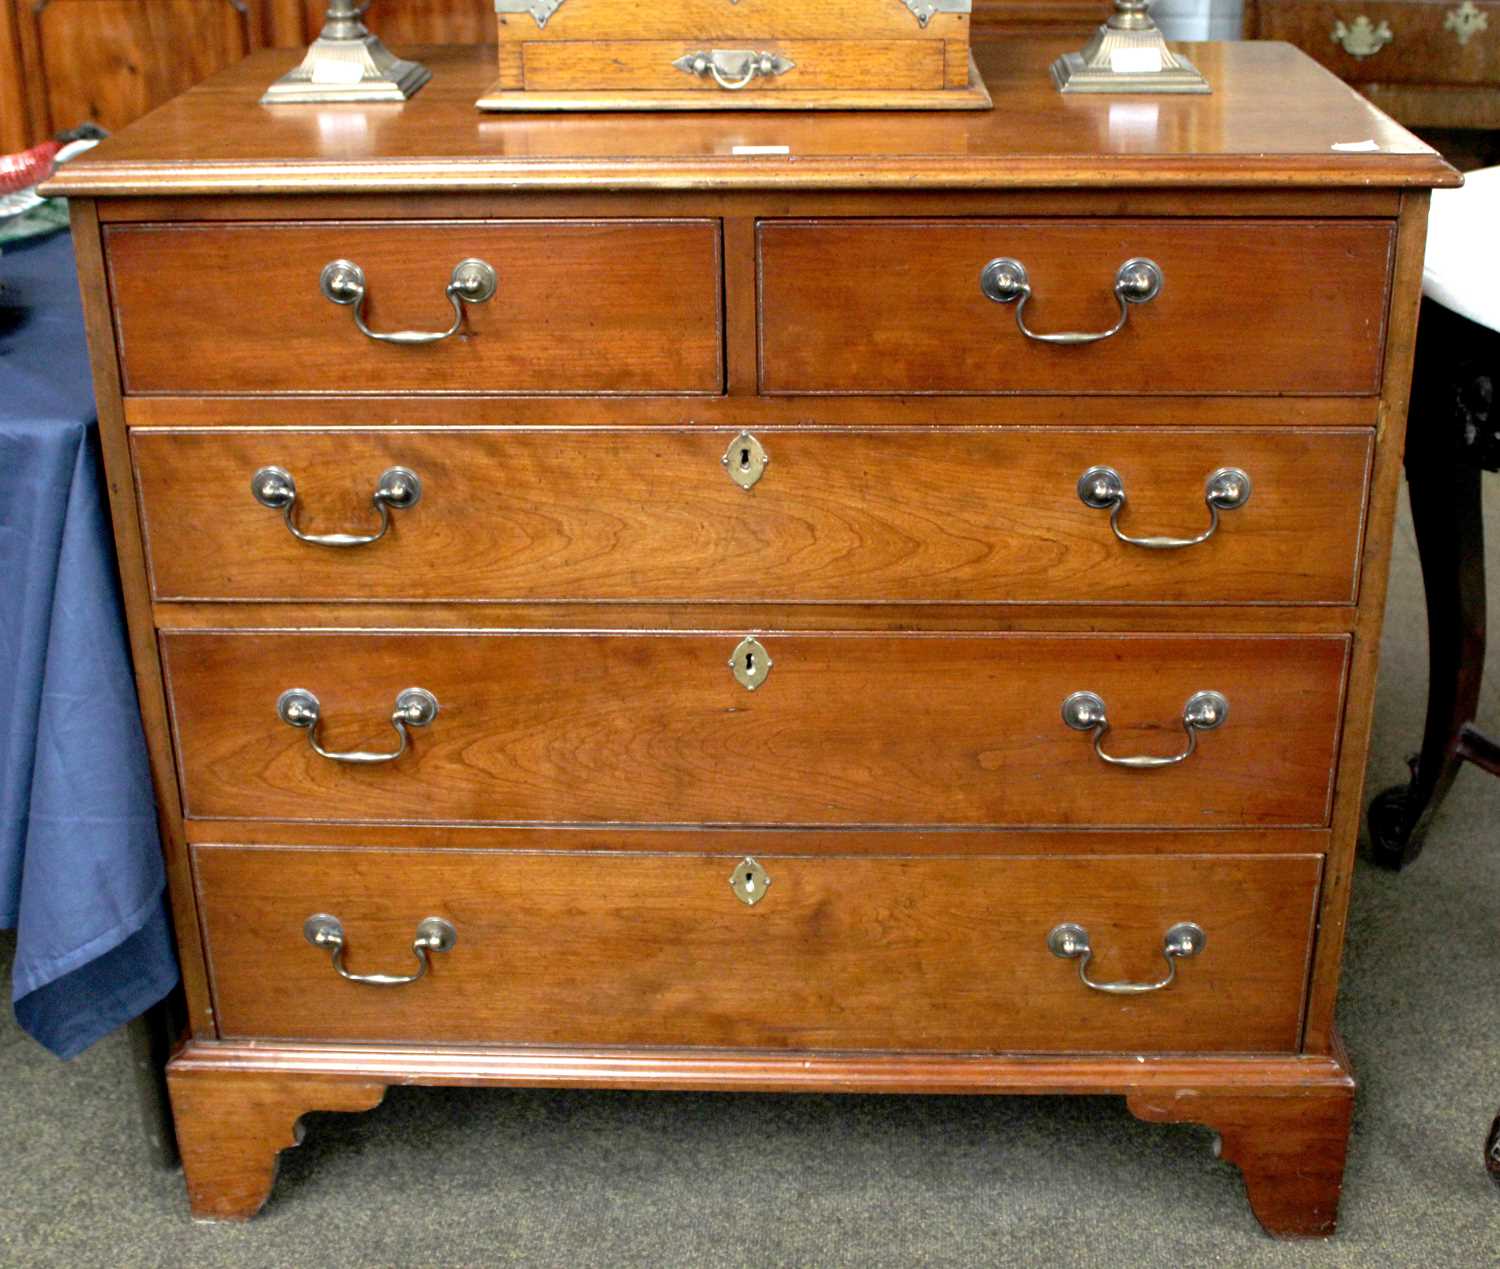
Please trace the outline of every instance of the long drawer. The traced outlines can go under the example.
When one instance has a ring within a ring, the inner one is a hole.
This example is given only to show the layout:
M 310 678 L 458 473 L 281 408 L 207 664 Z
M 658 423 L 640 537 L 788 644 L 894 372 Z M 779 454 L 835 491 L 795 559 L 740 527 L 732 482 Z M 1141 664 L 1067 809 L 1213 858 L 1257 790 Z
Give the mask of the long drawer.
M 1320 867 L 1318 856 L 910 858 L 587 854 L 208 846 L 195 849 L 195 871 L 222 1036 L 425 1042 L 964 1051 L 1290 1051 L 1296 1047 Z M 1100 992 L 1080 980 L 1080 959 L 1056 955 L 1048 938 L 1060 924 L 1082 928 L 1091 954 L 1084 973 L 1096 983 L 1171 983 L 1137 996 Z M 449 923 L 455 938 L 446 951 L 413 952 L 419 925 L 433 918 Z M 1195 954 L 1167 959 L 1163 950 L 1169 930 L 1195 924 Z M 431 965 L 417 982 L 379 985 L 345 980 L 333 966 L 335 949 L 346 973 L 403 977 Z M 763 897 L 749 905 L 738 896 L 752 880 Z
M 1327 822 L 1349 640 L 1343 636 L 921 635 L 707 632 L 677 634 L 480 632 L 163 632 L 161 639 L 189 816 L 299 820 L 865 825 L 1308 826 Z M 439 712 L 425 725 L 392 724 L 393 708 L 414 709 L 413 686 L 435 696 Z M 1082 726 L 1102 710 L 1108 727 L 1071 728 L 1062 717 L 1065 700 L 1086 691 L 1099 701 L 1073 719 Z M 1156 769 L 1117 766 L 1099 756 L 1175 758 L 1184 760 Z M 339 761 L 314 751 L 334 753 L 406 752 L 383 763 Z M 1223 705 L 1203 713 L 1203 692 L 1221 693 Z
M 125 391 L 129 393 L 241 393 L 308 392 L 717 393 L 723 390 L 719 222 L 707 220 L 498 221 L 111 226 L 104 233 Z M 458 265 L 475 259 L 493 270 L 493 295 L 448 298 Z M 431 343 L 393 342 L 373 336 L 443 333 L 452 325 L 454 334 Z M 353 285 L 355 274 L 328 271 L 341 260 L 358 267 L 363 290 Z M 322 285 L 342 278 L 336 303 Z
M 1100 220 L 1082 221 L 875 220 L 765 221 L 759 227 L 761 389 L 768 393 L 1094 393 L 1098 394 L 1243 393 L 1372 394 L 1378 391 L 1393 230 L 1387 222 Z M 1123 267 L 1144 258 L 1158 266 L 1159 291 L 1142 302 L 1125 304 L 1116 295 Z M 982 288 L 988 264 L 1004 260 L 1022 265 L 1030 295 L 1005 287 L 1009 302 L 991 298 Z M 1018 326 L 1017 312 L 1035 335 L 1102 334 L 1124 318 L 1117 333 L 1088 344 L 1060 344 L 1026 337 Z
M 944 428 L 913 430 L 758 429 L 752 434 L 706 429 L 136 430 L 132 437 L 154 593 L 158 599 L 424 600 L 429 599 L 945 602 L 1204 602 L 1350 603 L 1354 600 L 1373 433 L 1366 431 L 1089 430 Z M 1111 509 L 1081 500 L 1078 479 L 1101 465 L 1117 473 L 1123 503 L 1116 525 L 1128 537 L 1195 539 L 1219 521 L 1210 539 L 1172 551 L 1121 541 L 1111 529 Z M 408 470 L 420 482 L 420 498 L 386 508 L 390 528 L 379 540 L 338 550 L 293 536 L 376 535 L 382 522 L 374 500 L 386 472 Z M 1220 512 L 1207 501 L 1210 478 L 1227 467 L 1244 472 L 1250 497 Z M 290 495 L 257 501 L 252 480 L 274 468 Z

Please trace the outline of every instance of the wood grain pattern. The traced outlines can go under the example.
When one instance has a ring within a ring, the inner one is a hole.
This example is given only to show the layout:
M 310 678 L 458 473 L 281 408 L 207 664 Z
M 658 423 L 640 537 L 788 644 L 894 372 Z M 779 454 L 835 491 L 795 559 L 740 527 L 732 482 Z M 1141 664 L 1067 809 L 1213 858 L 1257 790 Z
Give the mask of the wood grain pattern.
M 304 1104 L 317 1104 L 318 1081 L 340 1081 L 367 1090 L 371 1080 L 482 1087 L 602 1087 L 647 1089 L 960 1094 L 1125 1094 L 1136 1114 L 1168 1119 L 1176 1102 L 1191 1100 L 1181 1118 L 1202 1117 L 1224 1128 L 1225 1145 L 1242 1164 L 1253 1149 L 1269 1160 L 1290 1161 L 1279 1141 L 1287 1138 L 1312 1152 L 1311 1190 L 1304 1192 L 1300 1168 L 1261 1167 L 1250 1184 L 1259 1215 L 1280 1214 L 1289 1222 L 1271 1233 L 1304 1233 L 1308 1209 L 1327 1212 L 1328 1169 L 1336 1157 L 1328 1138 L 1288 1119 L 1301 1114 L 1329 1124 L 1328 1105 L 1349 1102 L 1355 1086 L 1342 1046 L 1331 1056 L 1207 1056 L 1107 1055 L 1068 1058 L 1027 1055 L 852 1054 L 541 1048 L 441 1048 L 432 1046 L 222 1043 L 193 1041 L 175 1057 L 170 1069 L 176 1076 L 201 1079 L 232 1105 L 239 1080 L 254 1090 L 257 1077 L 274 1076 L 282 1088 L 301 1091 Z M 1251 1115 L 1235 1103 L 1243 1097 L 1276 1093 L 1282 1098 Z M 235 1156 L 226 1152 L 215 1162 L 228 1171 Z M 240 1166 L 257 1171 L 254 1153 Z M 244 1184 L 244 1174 L 225 1182 Z
M 1275 1088 L 1228 1092 L 1191 1087 L 1168 1091 L 1155 1089 L 1132 1092 L 1126 1102 L 1136 1117 L 1153 1122 L 1194 1122 L 1213 1128 L 1221 1137 L 1221 1157 L 1240 1168 L 1253 1212 L 1267 1232 L 1284 1237 L 1325 1237 L 1335 1232 L 1354 1097 L 1353 1078 L 1329 1086 L 1293 1089 Z
M 55 133 L 91 120 L 114 131 L 267 43 L 267 0 L 4 0 L 14 17 L 16 44 L 8 51 L 0 39 L 0 53 L 19 53 L 19 61 L 0 60 L 0 78 L 25 91 L 26 144 L 34 144 Z
M 70 203 L 70 228 L 78 265 L 83 317 L 87 336 L 117 563 L 120 570 L 124 611 L 163 848 L 189 1034 L 196 1036 L 213 1035 L 215 1025 L 190 874 L 190 865 L 183 829 L 180 794 L 149 596 L 144 548 L 124 425 L 102 249 L 102 232 L 91 200 Z
M 613 88 L 577 89 L 561 88 L 509 89 L 505 75 L 481 95 L 474 104 L 482 111 L 535 113 L 684 112 L 718 112 L 740 110 L 780 113 L 806 111 L 868 111 L 907 112 L 991 109 L 992 99 L 971 57 L 962 62 L 943 62 L 943 84 L 894 90 L 886 87 L 781 87 L 769 92 L 764 81 L 757 81 L 757 91 L 707 92 L 715 85 L 686 82 L 669 87 L 635 89 Z M 510 78 L 518 82 L 522 74 L 518 68 Z M 769 153 L 780 156 L 784 148 L 777 146 Z M 862 60 L 859 65 L 867 71 L 873 65 Z M 558 59 L 543 57 L 550 64 Z
M 1432 151 L 1294 50 L 1271 42 L 1194 46 L 1186 51 L 1219 90 L 1210 95 L 1161 98 L 1147 128 L 1110 130 L 1111 98 L 1059 101 L 1046 69 L 1059 50 L 1057 40 L 1013 39 L 981 46 L 974 54 L 986 85 L 1006 109 L 949 116 L 945 112 L 737 115 L 732 130 L 716 119 L 653 115 L 488 117 L 472 109 L 495 75 L 493 49 L 408 48 L 434 71 L 433 81 L 398 110 L 360 110 L 358 129 L 321 128 L 324 111 L 264 111 L 253 104 L 265 85 L 296 63 L 295 50 L 254 55 L 66 167 L 46 188 L 70 195 L 256 194 L 277 197 L 323 191 L 347 195 L 476 190 L 772 190 L 1022 190 L 1223 189 L 1361 190 L 1458 184 L 1459 175 Z M 786 145 L 790 156 L 780 160 L 731 153 L 734 146 Z M 1341 153 L 1329 146 L 1352 138 L 1373 140 L 1376 153 Z
M 1333 843 L 1328 829 L 1246 830 L 1205 831 L 1196 829 L 1108 831 L 1025 828 L 1010 830 L 860 828 L 807 830 L 792 828 L 702 827 L 627 828 L 596 826 L 423 825 L 419 832 L 400 824 L 362 824 L 357 830 L 358 845 L 432 849 L 575 853 L 625 851 L 653 854 L 816 855 L 989 857 L 1067 855 L 1071 857 L 1138 855 L 1326 855 Z M 188 841 L 197 844 L 346 847 L 352 830 L 343 824 L 197 819 L 185 823 Z
M 1295 1047 L 1319 861 L 1316 857 L 900 859 L 764 857 L 771 884 L 764 900 L 749 909 L 729 891 L 738 856 L 502 855 L 480 853 L 282 850 L 198 847 L 195 861 L 224 1036 L 442 1042 L 984 1052 L 1285 1051 Z M 1165 973 L 1160 941 L 1168 925 L 1191 918 L 1209 934 L 1202 956 L 1183 963 L 1171 988 L 1132 998 L 1091 992 L 1046 945 L 1047 932 L 1061 920 L 1083 923 L 1097 948 L 1091 972 L 1104 980 L 1158 981 Z M 452 921 L 459 939 L 419 983 L 389 990 L 344 981 L 301 934 L 303 919 L 315 912 L 331 912 L 345 925 L 345 963 L 353 973 L 409 973 L 414 926 L 429 914 Z
M 463 390 L 624 393 L 650 390 L 713 394 L 722 391 L 719 228 L 710 221 L 491 222 L 306 225 L 266 223 L 231 226 L 124 226 L 107 229 L 106 245 L 125 389 L 131 392 L 407 391 L 419 394 Z M 317 284 L 323 266 L 342 257 L 361 265 L 367 281 L 366 320 L 374 330 L 445 330 L 453 317 L 444 293 L 453 267 L 468 256 L 482 258 L 498 272 L 499 290 L 488 303 L 468 305 L 460 335 L 431 346 L 403 347 L 374 342 L 357 330 L 351 310 L 324 299 Z M 163 279 L 174 280 L 169 301 L 163 295 Z
M 1365 708 L 1350 711 L 1340 755 L 1334 825 L 1341 848 L 1332 852 L 1320 911 L 1317 956 L 1310 990 L 1305 1045 L 1313 1052 L 1328 1052 L 1336 1041 L 1335 1011 L 1357 844 L 1364 821 L 1364 783 L 1373 723 L 1373 701 L 1379 668 L 1381 629 L 1386 601 L 1393 533 L 1378 530 L 1366 536 L 1361 604 L 1355 623 L 1350 685 L 1351 700 L 1366 702 Z M 1394 526 L 1400 484 L 1428 222 L 1429 198 L 1405 196 L 1399 222 L 1390 323 L 1391 352 L 1385 367 L 1370 517 L 1373 526 Z
M 748 492 L 729 479 L 721 460 L 737 434 L 727 430 L 260 431 L 134 432 L 132 439 L 157 599 L 431 600 L 701 600 L 819 602 L 1353 602 L 1372 436 L 1369 432 L 994 431 L 959 428 L 936 431 L 756 430 L 772 461 Z M 1075 494 L 1078 475 L 1100 462 L 1119 470 L 1128 494 L 1125 532 L 1190 536 L 1207 527 L 1204 480 L 1222 465 L 1239 466 L 1251 476 L 1255 491 L 1206 544 L 1178 551 L 1150 551 L 1116 542 L 1106 513 L 1088 509 Z M 423 500 L 396 515 L 388 538 L 367 548 L 334 550 L 300 542 L 248 493 L 250 475 L 268 464 L 290 471 L 298 483 L 298 524 L 305 532 L 360 532 L 376 523 L 370 496 L 382 471 L 400 464 L 423 478 Z
M 206 1067 L 173 1063 L 168 1065 L 168 1080 L 189 1203 L 195 1220 L 246 1221 L 264 1206 L 273 1185 L 279 1152 L 301 1143 L 300 1116 L 312 1111 L 358 1112 L 372 1109 L 384 1099 L 386 1084 L 374 1081 L 341 1079 L 314 1074 L 295 1076 L 262 1072 L 222 1072 Z
M 975 393 L 1013 391 L 1104 394 L 1223 393 L 1371 393 L 1378 387 L 1386 291 L 1393 238 L 1389 223 L 1075 222 L 961 222 L 887 220 L 862 222 L 762 222 L 759 228 L 761 389 L 770 393 Z M 989 260 L 1005 255 L 1024 263 L 1034 292 L 1024 314 L 1033 331 L 1107 330 L 1120 315 L 1113 288 L 1116 271 L 1127 259 L 1147 256 L 1160 266 L 1166 283 L 1157 299 L 1132 307 L 1126 327 L 1110 340 L 1082 347 L 1049 345 L 1026 339 L 1017 328 L 1014 305 L 993 303 L 979 290 L 980 273 Z
M 528 91 L 637 90 L 704 93 L 721 99 L 720 108 L 741 107 L 750 97 L 786 92 L 842 90 L 941 90 L 945 85 L 943 44 L 928 41 L 868 40 L 758 39 L 753 51 L 770 53 L 794 63 L 788 71 L 770 76 L 759 76 L 729 97 L 711 77 L 689 75 L 673 64 L 678 59 L 707 47 L 702 38 L 671 40 L 632 39 L 526 43 L 522 52 L 523 87 Z
M 684 635 L 162 633 L 188 813 L 193 816 L 290 819 L 636 823 L 1167 826 L 1315 826 L 1326 820 L 1348 642 L 1342 638 L 855 636 L 770 632 L 760 635 L 774 668 L 757 692 L 740 687 L 725 664 L 743 631 Z M 1109 767 L 1092 754 L 1088 735 L 1064 727 L 1058 710 L 1070 691 L 1095 690 L 1110 706 L 1115 752 L 1177 753 L 1184 743 L 1181 715 L 1186 698 L 1209 686 L 1231 700 L 1231 721 L 1201 739 L 1194 759 L 1171 769 L 1136 772 Z M 306 687 L 323 703 L 325 748 L 394 748 L 388 717 L 396 694 L 415 683 L 436 694 L 445 710 L 400 762 L 356 769 L 314 755 L 304 733 L 277 720 L 275 698 L 288 687 Z
M 1448 14 L 1460 8 L 1458 3 L 1435 3 L 1429 0 L 1364 0 L 1355 8 L 1306 0 L 1258 0 L 1257 37 L 1287 41 L 1303 49 L 1349 83 L 1500 86 L 1500 4 L 1490 0 L 1469 0 L 1477 13 L 1487 20 L 1486 28 L 1473 31 L 1463 44 L 1447 22 Z M 1340 20 L 1351 26 L 1356 16 L 1366 16 L 1372 25 L 1388 24 L 1394 38 L 1385 47 L 1363 58 L 1350 54 L 1331 34 Z

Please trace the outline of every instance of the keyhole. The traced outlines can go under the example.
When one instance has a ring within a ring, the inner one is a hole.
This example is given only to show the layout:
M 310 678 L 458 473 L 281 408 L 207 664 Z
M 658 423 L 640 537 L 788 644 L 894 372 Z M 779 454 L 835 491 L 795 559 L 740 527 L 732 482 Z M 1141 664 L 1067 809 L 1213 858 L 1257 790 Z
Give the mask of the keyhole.
M 745 669 L 747 676 L 754 677 L 756 673 L 755 660 L 755 655 L 753 651 L 748 651 L 745 656 Z
M 753 893 L 755 889 L 755 883 L 753 873 L 745 873 L 745 888 L 748 893 Z
M 740 457 L 740 467 L 743 472 L 749 470 L 750 464 L 750 450 L 746 447 L 742 447 Z

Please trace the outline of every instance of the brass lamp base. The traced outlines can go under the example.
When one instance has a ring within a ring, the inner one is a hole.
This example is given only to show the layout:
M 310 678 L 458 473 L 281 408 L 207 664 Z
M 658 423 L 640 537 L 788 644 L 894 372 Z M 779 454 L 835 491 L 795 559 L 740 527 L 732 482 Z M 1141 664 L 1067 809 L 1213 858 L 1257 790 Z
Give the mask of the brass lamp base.
M 365 27 L 352 0 L 330 0 L 325 25 L 299 65 L 271 85 L 260 100 L 262 104 L 298 104 L 344 102 L 401 102 L 412 96 L 430 79 L 430 71 L 419 63 L 397 58 Z
M 1051 75 L 1060 93 L 1103 93 L 1204 94 L 1213 91 L 1205 78 L 1187 59 L 1169 50 L 1162 34 L 1148 16 L 1144 2 L 1117 1 L 1117 14 L 1101 27 L 1081 52 L 1064 54 L 1051 65 Z

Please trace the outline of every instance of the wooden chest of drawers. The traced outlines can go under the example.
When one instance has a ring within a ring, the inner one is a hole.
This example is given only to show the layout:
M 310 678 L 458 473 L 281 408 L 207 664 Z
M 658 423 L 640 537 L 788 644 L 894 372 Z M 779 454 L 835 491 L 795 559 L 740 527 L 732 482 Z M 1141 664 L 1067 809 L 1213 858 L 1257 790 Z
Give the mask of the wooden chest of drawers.
M 486 50 L 423 50 L 435 81 L 403 109 L 258 112 L 253 102 L 287 57 L 261 56 L 137 125 L 68 169 L 142 703 L 153 747 L 192 1024 L 169 1071 L 194 1213 L 240 1219 L 257 1210 L 304 1111 L 370 1107 L 393 1082 L 787 1090 L 1119 1093 L 1143 1117 L 1213 1124 L 1267 1228 L 1289 1234 L 1332 1229 L 1354 1082 L 1333 1025 L 1430 186 L 1457 179 L 1432 153 L 1283 45 L 1198 48 L 1212 98 L 1059 100 L 1045 75 L 1056 46 L 1019 42 L 982 51 L 994 115 L 477 119 Z
M 1248 0 L 1245 9 L 1245 30 L 1248 38 L 1284 40 L 1299 46 L 1390 114 L 1409 126 L 1451 129 L 1500 129 L 1500 4 L 1493 0 L 1332 0 Z

